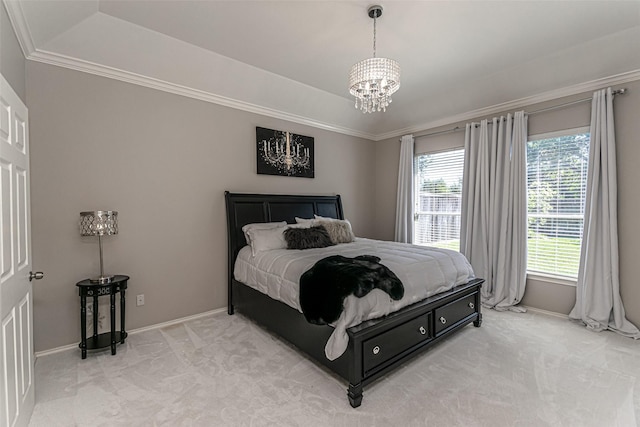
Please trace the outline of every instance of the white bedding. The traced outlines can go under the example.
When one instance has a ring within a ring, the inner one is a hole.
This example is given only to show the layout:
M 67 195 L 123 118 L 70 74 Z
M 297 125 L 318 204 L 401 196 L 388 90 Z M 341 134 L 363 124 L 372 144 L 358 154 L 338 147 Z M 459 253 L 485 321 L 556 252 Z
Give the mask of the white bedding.
M 374 255 L 381 258 L 381 262 L 394 272 L 403 283 L 405 290 L 404 297 L 398 301 L 393 301 L 383 290 L 375 289 L 362 298 L 350 296 L 345 300 L 343 312 L 334 325 L 334 330 L 325 347 L 325 353 L 328 359 L 333 360 L 339 357 L 348 347 L 348 337 L 346 329 L 367 320 L 383 316 L 430 296 L 447 290 L 457 285 L 464 284 L 475 277 L 471 266 L 463 255 L 455 251 L 399 243 L 357 238 L 355 242 L 336 245 L 325 248 L 301 250 L 276 249 L 260 252 L 253 256 L 250 247 L 246 246 L 240 251 L 235 264 L 234 275 L 237 280 L 257 290 L 285 303 L 301 312 L 299 301 L 299 280 L 302 274 L 309 269 L 319 260 L 328 256 L 337 254 L 349 257 L 361 255 Z

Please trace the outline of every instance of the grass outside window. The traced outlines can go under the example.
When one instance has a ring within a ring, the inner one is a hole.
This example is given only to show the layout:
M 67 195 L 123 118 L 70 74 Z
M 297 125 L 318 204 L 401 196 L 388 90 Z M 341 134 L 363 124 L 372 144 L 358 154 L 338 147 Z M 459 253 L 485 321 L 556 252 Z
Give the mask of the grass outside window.
M 527 271 L 533 273 L 539 273 L 555 275 L 570 278 L 577 278 L 580 256 L 580 245 L 581 243 L 579 238 L 556 237 L 550 237 L 539 234 L 528 237 L 528 252 L 534 252 L 537 256 L 528 258 L 528 262 Z M 460 240 L 448 240 L 429 244 L 424 246 L 429 246 L 459 251 Z

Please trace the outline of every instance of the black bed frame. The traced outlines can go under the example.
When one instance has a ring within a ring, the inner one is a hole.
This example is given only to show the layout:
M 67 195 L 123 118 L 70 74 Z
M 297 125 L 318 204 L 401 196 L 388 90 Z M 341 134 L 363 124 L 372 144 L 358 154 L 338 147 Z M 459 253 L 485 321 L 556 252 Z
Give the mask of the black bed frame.
M 448 291 L 433 296 L 382 318 L 370 320 L 348 329 L 349 344 L 345 353 L 332 362 L 325 357 L 324 347 L 334 328 L 327 325 L 316 325 L 308 323 L 303 314 L 287 305 L 235 280 L 233 273 L 235 260 L 240 249 L 246 244 L 241 227 L 249 223 L 284 221 L 295 224 L 295 217 L 312 218 L 314 214 L 326 217 L 344 219 L 340 195 L 326 196 L 247 194 L 231 193 L 225 192 L 228 227 L 228 312 L 231 316 L 237 310 L 263 327 L 277 334 L 350 383 L 347 392 L 351 407 L 361 406 L 364 387 L 471 322 L 478 328 L 482 321 L 480 298 L 480 289 L 484 279 L 475 279 Z

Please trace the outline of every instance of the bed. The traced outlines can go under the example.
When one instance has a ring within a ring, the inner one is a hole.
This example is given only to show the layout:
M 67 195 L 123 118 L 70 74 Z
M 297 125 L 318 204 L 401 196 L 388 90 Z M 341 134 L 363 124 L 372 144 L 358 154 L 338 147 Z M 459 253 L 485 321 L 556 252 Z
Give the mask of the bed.
M 383 317 L 369 320 L 347 329 L 348 341 L 346 351 L 334 360 L 329 360 L 325 353 L 325 345 L 334 332 L 334 326 L 310 324 L 300 311 L 257 290 L 235 279 L 234 268 L 239 252 L 247 244 L 242 229 L 245 224 L 281 221 L 295 224 L 295 218 L 312 218 L 316 215 L 329 218 L 344 219 L 340 195 L 332 196 L 249 194 L 225 192 L 228 232 L 228 312 L 231 316 L 237 311 L 258 324 L 289 342 L 313 359 L 348 382 L 347 396 L 352 407 L 361 406 L 364 387 L 469 324 L 479 327 L 482 322 L 480 291 L 483 279 L 474 279 L 410 305 Z

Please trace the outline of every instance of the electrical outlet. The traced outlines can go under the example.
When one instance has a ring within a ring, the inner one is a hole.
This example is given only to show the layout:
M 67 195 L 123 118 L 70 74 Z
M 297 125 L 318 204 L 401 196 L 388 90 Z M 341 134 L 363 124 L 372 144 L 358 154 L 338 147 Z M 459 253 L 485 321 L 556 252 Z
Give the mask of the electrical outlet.
M 144 294 L 139 294 L 141 295 L 137 295 L 136 301 L 136 305 L 139 306 L 143 306 L 145 303 Z

